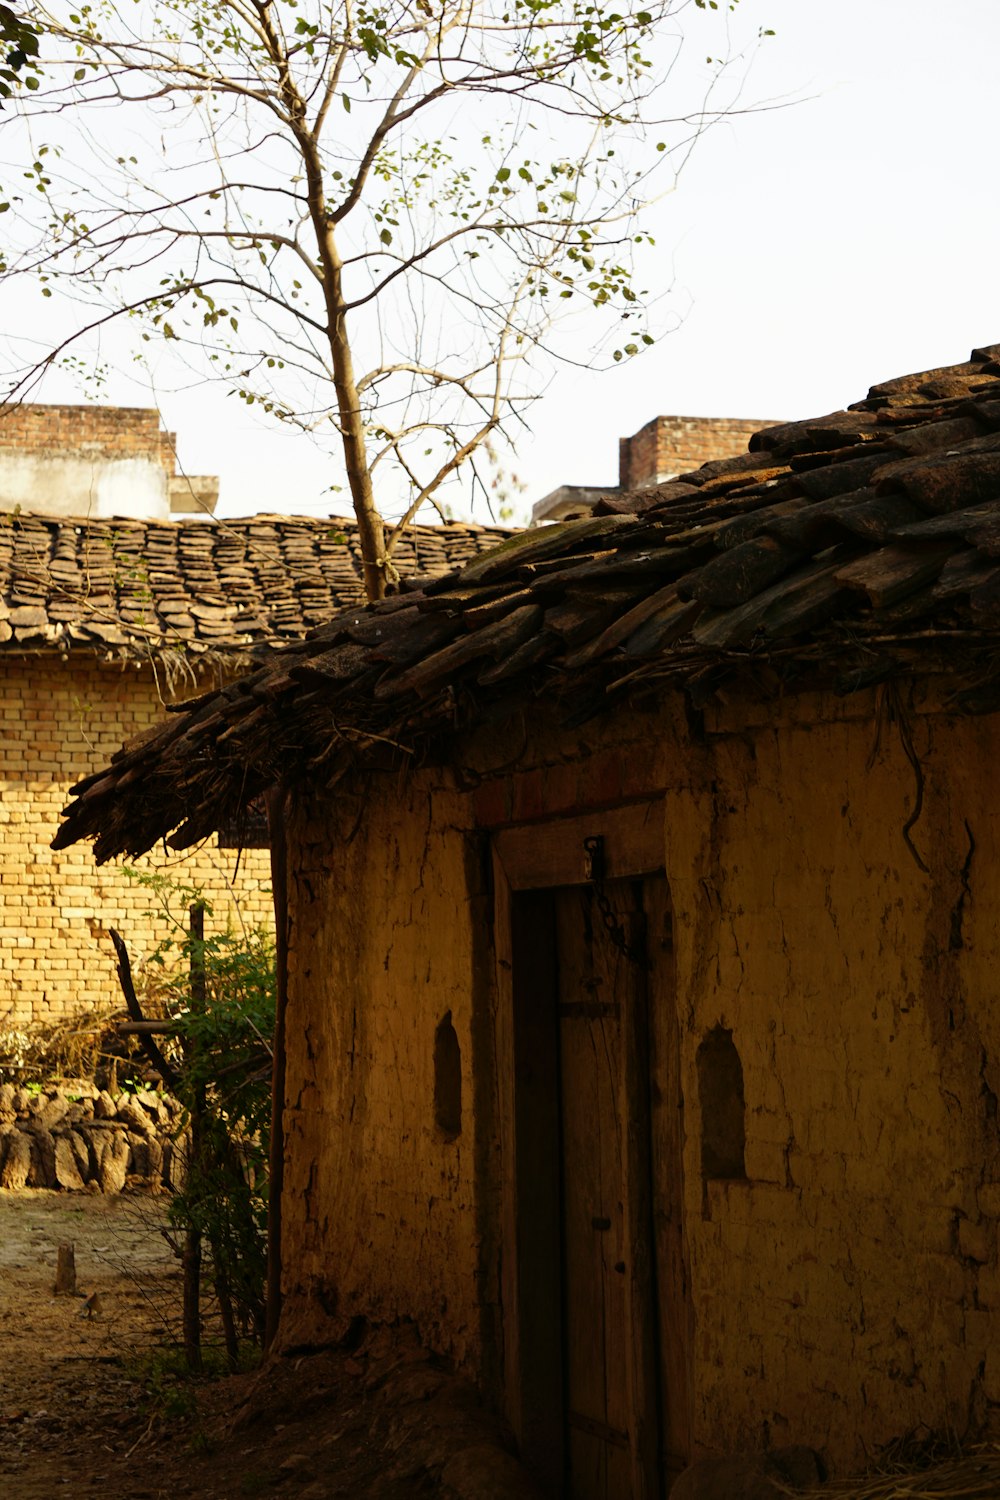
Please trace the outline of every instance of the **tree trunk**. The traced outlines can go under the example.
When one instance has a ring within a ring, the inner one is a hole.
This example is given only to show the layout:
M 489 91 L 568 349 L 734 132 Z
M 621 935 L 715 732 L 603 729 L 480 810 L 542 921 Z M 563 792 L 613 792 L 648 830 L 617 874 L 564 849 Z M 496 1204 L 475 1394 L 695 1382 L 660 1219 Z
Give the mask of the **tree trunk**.
M 326 224 L 322 234 L 326 275 L 326 300 L 338 412 L 347 474 L 359 529 L 366 592 L 369 600 L 381 599 L 386 593 L 388 560 L 383 523 L 375 505 L 359 394 L 354 373 L 342 282 L 342 266 L 332 227 Z

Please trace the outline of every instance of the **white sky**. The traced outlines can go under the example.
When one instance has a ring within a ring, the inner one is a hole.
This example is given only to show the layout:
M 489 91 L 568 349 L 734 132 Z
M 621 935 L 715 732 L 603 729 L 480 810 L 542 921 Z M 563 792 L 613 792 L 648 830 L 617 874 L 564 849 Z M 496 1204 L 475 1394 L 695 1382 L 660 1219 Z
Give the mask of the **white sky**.
M 819 414 L 863 397 L 870 383 L 906 372 L 965 359 L 973 346 L 1000 341 L 1000 203 L 997 90 L 1000 69 L 1000 0 L 741 0 L 742 23 L 776 28 L 750 74 L 749 99 L 796 96 L 807 102 L 728 120 L 700 142 L 676 191 L 657 209 L 655 285 L 681 324 L 646 355 L 608 373 L 562 372 L 532 412 L 533 436 L 521 442 L 515 464 L 526 507 L 561 483 L 615 484 L 618 440 L 660 413 L 790 418 Z M 316 514 L 346 511 L 347 495 L 323 495 L 331 477 L 308 439 L 262 426 L 234 400 L 209 387 L 160 399 L 165 424 L 177 431 L 180 459 L 189 472 L 221 475 L 220 515 L 263 510 Z M 143 394 L 120 384 L 108 391 L 108 400 L 146 404 Z M 79 399 L 53 384 L 39 393 L 42 400 Z

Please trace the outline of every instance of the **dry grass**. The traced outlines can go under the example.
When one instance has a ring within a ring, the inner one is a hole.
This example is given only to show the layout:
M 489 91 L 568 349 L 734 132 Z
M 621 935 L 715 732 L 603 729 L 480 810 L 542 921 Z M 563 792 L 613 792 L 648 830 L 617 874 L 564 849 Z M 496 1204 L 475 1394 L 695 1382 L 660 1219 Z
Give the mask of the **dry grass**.
M 125 1010 L 93 1009 L 55 1023 L 28 1023 L 20 1027 L 0 1026 L 0 1082 L 49 1084 L 66 1080 L 93 1079 L 107 1075 L 111 1069 L 122 1079 L 143 1073 L 148 1064 L 134 1038 L 119 1039 L 114 1022 L 125 1018 Z M 146 1014 L 157 1015 L 155 1008 L 151 1006 Z
M 978 1444 L 963 1448 L 955 1438 L 915 1438 L 910 1436 L 886 1449 L 868 1475 L 829 1482 L 819 1489 L 795 1492 L 796 1500 L 830 1500 L 834 1496 L 844 1500 L 1000 1500 L 1000 1443 Z

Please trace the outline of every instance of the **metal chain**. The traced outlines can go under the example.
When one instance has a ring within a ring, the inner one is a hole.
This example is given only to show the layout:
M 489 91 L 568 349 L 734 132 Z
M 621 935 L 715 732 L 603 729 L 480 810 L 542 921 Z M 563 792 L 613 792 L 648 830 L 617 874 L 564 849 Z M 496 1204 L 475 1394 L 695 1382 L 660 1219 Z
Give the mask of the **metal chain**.
M 615 912 L 606 890 L 603 877 L 604 865 L 603 839 L 599 836 L 584 839 L 584 847 L 588 858 L 590 873 L 590 883 L 603 924 L 612 944 L 625 958 L 643 968 L 648 968 L 649 964 L 644 944 L 630 942 L 624 925 Z

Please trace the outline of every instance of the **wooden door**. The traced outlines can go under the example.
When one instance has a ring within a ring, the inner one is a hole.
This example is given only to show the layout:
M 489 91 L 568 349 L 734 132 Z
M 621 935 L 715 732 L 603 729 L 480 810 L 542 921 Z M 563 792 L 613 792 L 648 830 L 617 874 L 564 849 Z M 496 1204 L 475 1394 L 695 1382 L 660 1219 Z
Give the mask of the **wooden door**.
M 653 820 L 631 809 L 620 825 L 581 817 L 565 828 L 512 830 L 497 840 L 496 876 L 501 1082 L 501 1148 L 505 1185 L 501 1292 L 507 1410 L 526 1461 L 562 1500 L 660 1500 L 689 1452 L 690 1313 L 682 1232 L 681 1159 L 682 1125 L 668 887 L 656 865 L 657 841 L 636 838 Z M 582 841 L 594 831 L 606 836 L 607 858 L 604 880 L 580 880 Z
M 560 1145 L 564 1412 L 567 1492 L 576 1500 L 629 1500 L 633 1495 L 637 1394 L 631 1366 L 631 1284 L 635 1246 L 630 1243 L 629 1207 L 633 1198 L 648 1203 L 644 1184 L 629 1182 L 622 1020 L 635 1005 L 643 980 L 638 958 L 630 958 L 608 936 L 592 888 L 580 887 L 555 893 Z M 630 892 L 618 885 L 605 893 L 628 945 L 636 940 L 639 913 L 628 910 Z M 648 1238 L 648 1214 L 634 1227 Z

